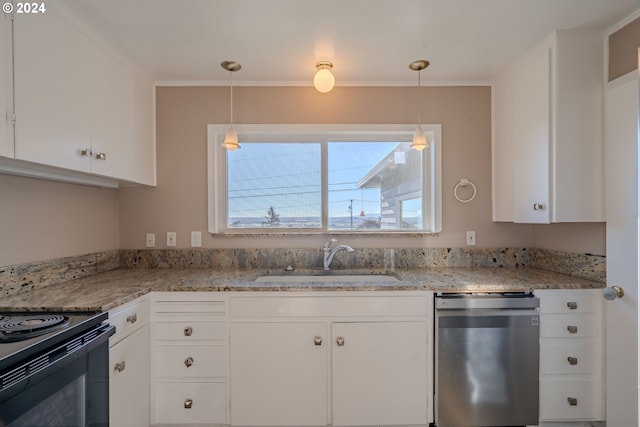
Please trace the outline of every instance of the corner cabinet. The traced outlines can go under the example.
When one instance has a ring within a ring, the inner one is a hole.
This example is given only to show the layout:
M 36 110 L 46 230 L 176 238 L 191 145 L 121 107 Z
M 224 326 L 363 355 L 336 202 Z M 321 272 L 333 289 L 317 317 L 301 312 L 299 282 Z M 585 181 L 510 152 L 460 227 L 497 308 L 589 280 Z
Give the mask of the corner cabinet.
M 116 333 L 109 340 L 109 410 L 110 426 L 148 426 L 150 417 L 150 394 L 149 347 L 150 343 L 149 332 L 149 298 L 145 296 L 110 311 L 108 322 L 116 327 Z
M 494 135 L 492 145 L 493 220 L 526 223 L 579 222 L 604 221 L 602 143 L 603 121 L 603 33 L 595 32 L 556 31 L 500 76 L 493 86 Z
M 13 99 L 15 107 L 15 149 L 12 154 L 3 149 L 0 154 L 18 161 L 10 171 L 26 175 L 47 177 L 73 181 L 68 172 L 74 172 L 128 182 L 155 185 L 155 162 L 153 138 L 153 83 L 118 54 L 80 20 L 62 5 L 56 2 L 55 6 L 48 4 L 46 13 L 26 15 L 16 14 L 13 24 Z M 82 183 L 82 177 L 76 176 L 75 181 Z
M 373 425 L 426 425 L 432 421 L 432 318 L 432 294 L 406 295 L 334 295 L 285 296 L 272 294 L 232 297 L 230 301 L 230 342 L 231 425 L 293 426 L 310 425 L 358 426 Z

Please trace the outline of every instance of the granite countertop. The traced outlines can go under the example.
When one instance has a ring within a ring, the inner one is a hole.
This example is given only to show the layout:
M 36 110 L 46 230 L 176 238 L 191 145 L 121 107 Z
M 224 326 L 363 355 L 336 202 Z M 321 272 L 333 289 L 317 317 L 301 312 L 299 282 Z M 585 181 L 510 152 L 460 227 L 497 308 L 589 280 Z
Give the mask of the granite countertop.
M 254 282 L 256 277 L 267 274 L 272 275 L 321 274 L 321 270 L 300 270 L 290 273 L 284 271 L 264 270 L 160 269 L 119 269 L 23 292 L 12 296 L 4 297 L 0 303 L 0 311 L 102 311 L 109 310 L 147 293 L 157 291 L 243 292 L 250 291 L 268 292 L 388 291 L 523 291 L 537 289 L 580 289 L 603 288 L 603 283 L 531 267 L 515 268 L 444 267 L 436 268 L 396 269 L 392 271 L 374 270 L 348 270 L 353 274 L 391 274 L 398 278 L 397 282 L 380 282 L 362 281 L 346 283 L 334 282 L 310 282 L 306 283 L 278 282 L 264 283 Z M 346 271 L 330 271 L 336 276 Z

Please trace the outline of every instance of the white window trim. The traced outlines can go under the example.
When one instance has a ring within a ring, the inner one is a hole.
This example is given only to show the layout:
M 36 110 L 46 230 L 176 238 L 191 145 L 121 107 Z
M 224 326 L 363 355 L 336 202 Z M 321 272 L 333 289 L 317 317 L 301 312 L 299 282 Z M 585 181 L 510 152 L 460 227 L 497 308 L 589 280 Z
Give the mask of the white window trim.
M 363 135 L 370 133 L 372 141 L 396 139 L 400 141 L 411 141 L 416 125 L 383 125 L 361 124 L 339 125 L 306 125 L 246 124 L 234 126 L 242 146 L 242 141 L 272 141 L 282 142 L 299 140 L 302 134 L 306 139 L 310 134 L 339 135 L 342 141 L 348 141 L 349 133 L 353 133 L 360 141 Z M 229 125 L 208 124 L 207 129 L 207 165 L 208 231 L 213 234 L 265 234 L 264 229 L 259 231 L 243 229 L 235 230 L 227 229 L 225 224 L 226 200 L 226 179 L 216 179 L 216 173 L 226 174 L 225 149 L 220 147 Z M 430 231 L 389 230 L 369 233 L 373 235 L 392 234 L 410 234 L 414 235 L 437 234 L 442 230 L 442 132 L 440 124 L 421 124 L 424 133 L 433 136 L 429 139 L 431 152 L 428 168 L 433 170 L 433 178 L 429 184 L 430 203 L 435 206 L 430 223 Z M 327 230 L 312 230 L 278 231 L 274 230 L 266 234 L 278 235 L 337 234 L 348 234 L 367 235 L 368 233 Z M 326 216 L 326 207 L 323 205 L 323 224 Z M 323 173 L 326 168 L 323 164 Z

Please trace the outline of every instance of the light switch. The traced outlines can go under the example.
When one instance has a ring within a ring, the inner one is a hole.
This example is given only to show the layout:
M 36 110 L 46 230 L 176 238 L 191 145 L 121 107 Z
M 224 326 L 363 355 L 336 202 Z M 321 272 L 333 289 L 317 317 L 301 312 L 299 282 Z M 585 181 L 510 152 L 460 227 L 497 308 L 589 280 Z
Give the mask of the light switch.
M 466 243 L 468 246 L 472 246 L 476 245 L 476 238 L 475 231 L 467 231 L 466 234 Z
M 176 232 L 167 232 L 167 238 L 166 245 L 169 247 L 175 247 L 176 245 Z
M 191 234 L 191 247 L 200 247 L 202 246 L 201 237 L 201 232 L 199 231 L 192 231 Z
M 146 247 L 155 247 L 155 233 L 147 233 L 146 236 Z

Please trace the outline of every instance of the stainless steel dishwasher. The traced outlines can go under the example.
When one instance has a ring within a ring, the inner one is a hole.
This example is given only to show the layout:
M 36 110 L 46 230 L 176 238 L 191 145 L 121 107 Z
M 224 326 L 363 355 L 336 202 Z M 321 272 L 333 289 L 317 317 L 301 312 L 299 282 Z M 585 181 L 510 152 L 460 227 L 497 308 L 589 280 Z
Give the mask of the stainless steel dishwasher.
M 435 421 L 437 427 L 485 427 L 538 425 L 539 387 L 539 300 L 531 293 L 439 293 L 435 299 L 435 347 Z

